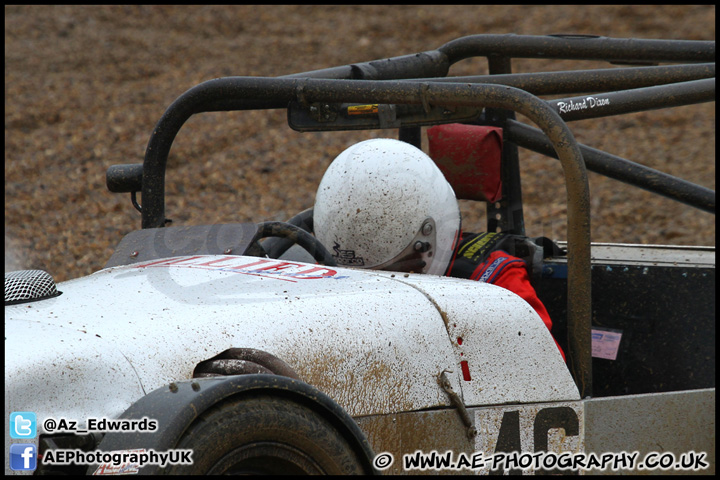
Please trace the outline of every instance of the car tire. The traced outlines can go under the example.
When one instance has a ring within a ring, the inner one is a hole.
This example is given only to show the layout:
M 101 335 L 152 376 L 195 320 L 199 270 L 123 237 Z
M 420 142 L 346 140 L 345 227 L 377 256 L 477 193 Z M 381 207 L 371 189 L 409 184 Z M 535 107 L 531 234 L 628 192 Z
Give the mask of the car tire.
M 340 432 L 328 420 L 308 406 L 283 396 L 267 394 L 240 395 L 221 403 L 202 414 L 185 432 L 175 448 L 192 450 L 193 465 L 177 465 L 166 468 L 165 473 L 175 474 L 365 474 L 360 458 Z

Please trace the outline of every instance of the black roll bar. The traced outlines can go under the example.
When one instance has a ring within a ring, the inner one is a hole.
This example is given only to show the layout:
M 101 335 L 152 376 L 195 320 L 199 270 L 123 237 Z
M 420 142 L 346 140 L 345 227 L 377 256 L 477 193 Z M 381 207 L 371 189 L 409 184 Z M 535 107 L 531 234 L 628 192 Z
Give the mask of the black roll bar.
M 507 34 L 505 35 L 475 35 L 463 37 L 447 43 L 437 50 L 447 56 L 451 64 L 467 58 L 479 56 L 498 56 L 514 58 L 546 58 L 584 60 L 602 60 L 614 63 L 646 64 L 662 62 L 695 63 L 715 61 L 715 41 L 662 40 L 650 39 L 615 38 L 587 35 L 554 35 L 538 36 Z
M 449 42 L 435 50 L 381 60 L 377 60 L 289 75 L 282 78 L 312 78 L 381 80 L 435 77 L 445 77 L 451 65 L 465 59 L 473 57 L 543 58 L 585 60 L 602 60 L 610 62 L 643 65 L 662 62 L 693 63 L 715 62 L 715 41 L 656 40 L 612 38 L 599 36 L 577 35 L 551 35 L 541 36 L 506 34 L 466 36 Z
M 521 89 L 538 96 L 542 95 L 575 94 L 609 92 L 662 85 L 715 77 L 715 63 L 692 65 L 677 65 L 642 67 L 597 69 L 554 72 L 524 73 L 466 76 L 457 76 L 438 78 L 408 79 L 409 81 L 428 82 L 478 83 L 501 84 Z
M 715 100 L 715 77 L 679 83 L 597 94 L 593 96 L 586 95 L 578 97 L 549 100 L 548 103 L 560 114 L 564 121 L 571 121 L 637 112 L 661 108 L 670 108 L 678 106 L 707 102 Z
M 716 208 L 716 196 L 715 191 L 620 157 L 580 144 L 581 151 L 588 170 L 628 184 L 632 185 L 710 213 L 715 214 Z M 520 122 L 509 120 L 506 124 L 503 132 L 506 139 L 524 148 L 553 158 L 557 158 L 551 143 L 547 141 L 542 131 Z

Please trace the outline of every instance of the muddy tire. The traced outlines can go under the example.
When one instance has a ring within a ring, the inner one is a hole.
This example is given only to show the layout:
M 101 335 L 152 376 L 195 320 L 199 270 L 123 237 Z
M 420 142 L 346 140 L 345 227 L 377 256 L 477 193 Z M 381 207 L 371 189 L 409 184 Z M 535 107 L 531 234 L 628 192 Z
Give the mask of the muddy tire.
M 193 450 L 193 465 L 180 465 L 169 467 L 165 472 L 172 474 L 320 474 L 365 474 L 360 458 L 342 435 L 330 422 L 308 406 L 282 396 L 263 394 L 254 394 L 232 399 L 215 406 L 201 415 L 185 432 L 175 448 Z

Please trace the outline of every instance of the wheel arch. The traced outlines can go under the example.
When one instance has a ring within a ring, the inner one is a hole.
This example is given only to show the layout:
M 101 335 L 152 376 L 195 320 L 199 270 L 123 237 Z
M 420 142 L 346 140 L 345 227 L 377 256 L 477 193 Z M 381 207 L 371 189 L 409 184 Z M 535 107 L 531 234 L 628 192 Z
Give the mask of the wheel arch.
M 157 430 L 150 432 L 111 432 L 106 434 L 98 445 L 97 450 L 104 452 L 143 449 L 161 452 L 175 448 L 185 431 L 202 413 L 219 404 L 242 395 L 271 394 L 286 397 L 316 411 L 331 423 L 346 439 L 361 460 L 367 473 L 372 474 L 378 473 L 373 466 L 374 453 L 364 434 L 348 413 L 329 396 L 312 386 L 299 380 L 277 375 L 261 374 L 250 374 L 233 376 L 200 378 L 175 382 L 151 392 L 130 406 L 119 418 L 126 419 L 140 419 L 145 418 L 157 420 Z M 140 474 L 161 474 L 163 469 L 160 465 L 146 465 L 139 469 Z M 88 473 L 93 474 L 98 468 L 97 464 L 89 466 Z

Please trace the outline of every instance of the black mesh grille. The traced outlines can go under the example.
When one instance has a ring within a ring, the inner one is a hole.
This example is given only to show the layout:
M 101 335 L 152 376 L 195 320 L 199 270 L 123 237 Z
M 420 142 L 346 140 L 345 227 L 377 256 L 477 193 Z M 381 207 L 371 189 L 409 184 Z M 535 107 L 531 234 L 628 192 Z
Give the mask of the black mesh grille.
M 40 270 L 23 270 L 21 271 L 9 272 L 5 273 L 5 304 L 20 303 L 47 298 L 59 295 L 54 281 L 51 275 L 44 271 Z

